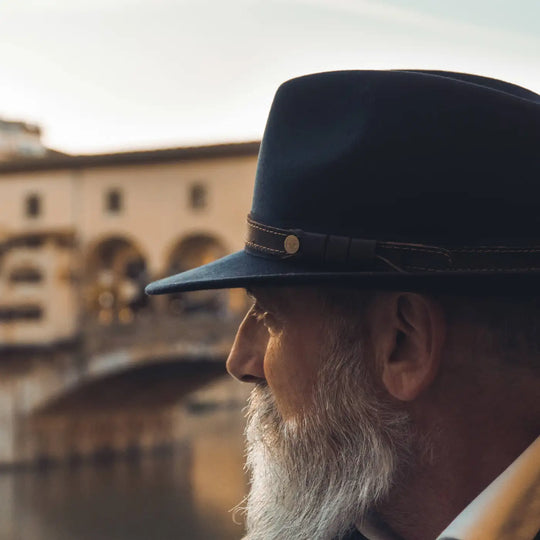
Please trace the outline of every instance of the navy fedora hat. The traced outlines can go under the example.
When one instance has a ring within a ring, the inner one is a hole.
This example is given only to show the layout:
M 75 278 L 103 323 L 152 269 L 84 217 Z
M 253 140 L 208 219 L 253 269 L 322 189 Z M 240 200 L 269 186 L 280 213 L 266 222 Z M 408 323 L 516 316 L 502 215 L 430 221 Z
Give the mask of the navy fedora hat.
M 504 81 L 468 74 L 419 70 L 347 71 L 321 73 L 295 78 L 280 86 L 273 102 L 259 153 L 252 208 L 248 217 L 245 249 L 211 263 L 149 284 L 146 289 L 148 294 L 260 285 L 332 283 L 366 288 L 453 291 L 511 291 L 540 286 L 540 95 Z

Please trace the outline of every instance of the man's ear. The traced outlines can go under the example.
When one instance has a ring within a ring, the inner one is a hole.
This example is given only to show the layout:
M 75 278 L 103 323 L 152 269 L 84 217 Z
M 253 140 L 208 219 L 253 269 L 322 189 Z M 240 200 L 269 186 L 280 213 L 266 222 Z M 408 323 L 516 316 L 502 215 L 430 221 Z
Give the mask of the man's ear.
M 383 383 L 388 392 L 394 397 L 402 401 L 413 401 L 431 384 L 437 374 L 446 333 L 446 324 L 442 307 L 434 300 L 424 295 L 404 292 L 390 295 L 386 297 L 382 307 L 384 315 L 376 320 L 375 337 L 378 343 L 377 348 Z

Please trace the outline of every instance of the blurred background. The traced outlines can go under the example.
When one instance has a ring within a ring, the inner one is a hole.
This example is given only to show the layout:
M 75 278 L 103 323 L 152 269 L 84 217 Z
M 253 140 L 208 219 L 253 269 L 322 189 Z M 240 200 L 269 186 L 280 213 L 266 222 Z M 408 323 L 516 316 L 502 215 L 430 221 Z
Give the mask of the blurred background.
M 148 281 L 197 266 L 243 247 L 245 216 L 249 210 L 259 142 L 275 89 L 286 79 L 311 72 L 341 69 L 425 68 L 471 72 L 503 79 L 540 91 L 540 4 L 535 0 L 457 0 L 450 2 L 411 0 L 0 0 L 0 540 L 40 540 L 239 539 L 243 531 L 241 515 L 234 521 L 231 509 L 242 500 L 248 486 L 243 473 L 243 409 L 249 388 L 227 377 L 224 364 L 237 325 L 248 305 L 244 293 L 238 290 L 190 293 L 147 298 L 142 290 Z

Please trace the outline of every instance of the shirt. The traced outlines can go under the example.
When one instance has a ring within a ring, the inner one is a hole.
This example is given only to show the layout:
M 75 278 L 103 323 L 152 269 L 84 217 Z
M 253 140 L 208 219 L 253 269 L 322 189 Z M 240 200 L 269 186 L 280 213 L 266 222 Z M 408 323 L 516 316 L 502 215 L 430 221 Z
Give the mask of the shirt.
M 540 437 L 538 437 L 524 452 L 464 509 L 435 540 L 540 540 Z M 366 523 L 360 529 L 360 534 L 357 538 L 364 537 L 368 540 L 396 540 L 395 536 L 372 523 Z

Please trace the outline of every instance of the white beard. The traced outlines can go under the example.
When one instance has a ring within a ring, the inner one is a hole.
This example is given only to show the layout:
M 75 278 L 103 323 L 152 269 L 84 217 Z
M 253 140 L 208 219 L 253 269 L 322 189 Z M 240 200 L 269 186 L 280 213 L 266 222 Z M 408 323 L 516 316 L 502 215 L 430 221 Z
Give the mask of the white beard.
M 257 384 L 249 400 L 246 434 L 248 445 L 246 466 L 251 476 L 251 490 L 246 500 L 247 530 L 246 540 L 327 540 L 343 537 L 387 496 L 391 487 L 406 466 L 412 451 L 412 432 L 407 416 L 395 410 L 374 391 L 373 377 L 357 345 L 339 345 L 348 341 L 335 335 L 326 348 L 314 394 L 314 403 L 309 411 L 292 420 L 283 421 L 276 407 L 273 395 L 265 384 Z

